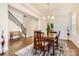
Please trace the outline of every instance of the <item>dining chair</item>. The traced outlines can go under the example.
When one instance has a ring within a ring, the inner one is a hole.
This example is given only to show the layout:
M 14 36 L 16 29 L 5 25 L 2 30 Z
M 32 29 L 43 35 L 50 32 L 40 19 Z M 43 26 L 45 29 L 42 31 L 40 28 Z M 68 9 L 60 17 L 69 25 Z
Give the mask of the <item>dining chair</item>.
M 34 31 L 34 49 L 44 51 L 46 46 L 45 44 L 44 33 L 40 31 Z
M 51 37 L 52 39 L 51 44 L 54 48 L 57 47 L 58 47 L 58 39 L 59 33 L 58 36 L 56 31 L 53 32 L 50 32 Z
M 56 44 L 57 50 L 59 45 L 58 43 L 60 34 L 60 31 L 59 31 L 57 36 L 56 37 L 56 42 L 55 40 Z

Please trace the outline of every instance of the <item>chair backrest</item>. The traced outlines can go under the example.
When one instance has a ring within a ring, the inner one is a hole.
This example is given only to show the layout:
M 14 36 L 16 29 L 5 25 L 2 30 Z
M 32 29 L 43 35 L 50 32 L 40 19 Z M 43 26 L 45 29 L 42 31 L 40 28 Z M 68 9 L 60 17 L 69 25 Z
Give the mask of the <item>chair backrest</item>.
M 44 44 L 42 39 L 44 38 L 44 33 L 40 31 L 34 31 L 34 44 L 35 48 L 41 48 L 43 45 Z
M 59 31 L 57 36 L 54 38 L 56 39 L 55 41 L 55 45 L 58 49 L 58 44 L 60 33 L 60 31 Z
M 50 32 L 50 36 L 54 38 L 57 36 L 57 32 L 55 30 L 54 32 Z
M 60 33 L 60 30 L 58 34 L 56 33 L 58 32 L 51 32 L 51 35 L 54 35 L 52 36 L 53 38 L 53 46 L 58 48 L 58 41 Z

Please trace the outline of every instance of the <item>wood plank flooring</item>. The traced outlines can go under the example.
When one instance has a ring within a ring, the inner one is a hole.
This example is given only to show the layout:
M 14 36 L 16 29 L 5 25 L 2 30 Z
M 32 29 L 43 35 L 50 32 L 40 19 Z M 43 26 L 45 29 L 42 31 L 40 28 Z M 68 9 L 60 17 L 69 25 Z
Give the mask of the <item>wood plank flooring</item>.
M 33 43 L 33 37 L 28 37 L 27 39 L 21 38 L 23 39 L 16 39 L 9 41 L 9 50 L 4 54 L 7 56 L 16 56 L 15 53 L 17 51 L 27 46 L 32 43 Z M 79 56 L 79 49 L 70 41 L 66 41 L 67 45 L 69 49 L 64 52 L 68 52 L 66 53 L 69 54 L 71 57 L 75 52 L 75 56 Z

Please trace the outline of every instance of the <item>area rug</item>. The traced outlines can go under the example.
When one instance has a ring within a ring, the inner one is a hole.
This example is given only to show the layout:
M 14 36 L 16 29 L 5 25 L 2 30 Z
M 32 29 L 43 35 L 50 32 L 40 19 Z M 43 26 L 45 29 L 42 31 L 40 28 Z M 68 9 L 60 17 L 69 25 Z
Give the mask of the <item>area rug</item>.
M 27 46 L 22 49 L 18 50 L 19 51 L 15 52 L 16 55 L 21 56 L 52 56 L 52 52 L 53 48 L 51 47 L 49 52 L 45 52 L 45 53 L 41 51 L 37 50 L 37 53 L 36 51 L 35 53 L 36 50 L 33 48 L 34 44 L 31 44 Z M 67 46 L 66 42 L 62 41 L 59 41 L 59 45 L 58 49 L 55 49 L 55 56 L 65 56 L 64 51 L 64 50 L 66 47 Z

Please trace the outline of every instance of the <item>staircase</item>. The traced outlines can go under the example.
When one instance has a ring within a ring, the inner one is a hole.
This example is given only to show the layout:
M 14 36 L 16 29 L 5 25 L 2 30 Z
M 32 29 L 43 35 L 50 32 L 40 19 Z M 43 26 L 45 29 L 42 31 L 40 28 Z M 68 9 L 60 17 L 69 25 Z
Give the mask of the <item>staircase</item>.
M 8 18 L 13 22 L 20 28 L 21 28 L 22 32 L 25 36 L 26 39 L 26 29 L 20 21 L 18 21 L 18 20 L 9 10 L 8 12 Z

